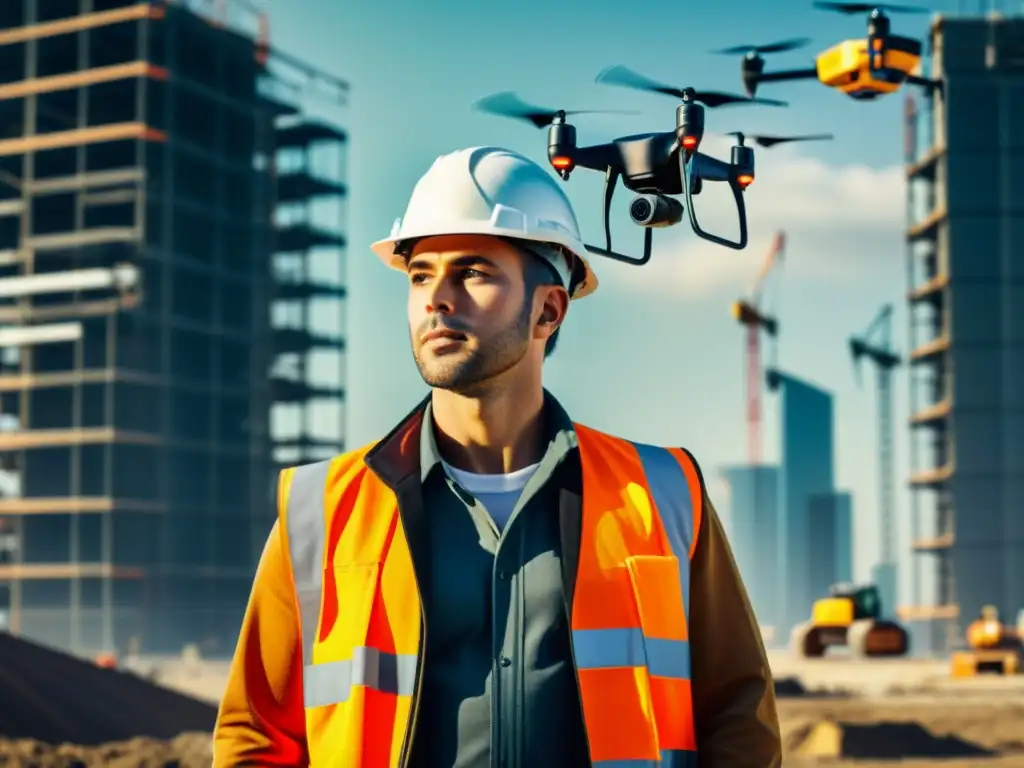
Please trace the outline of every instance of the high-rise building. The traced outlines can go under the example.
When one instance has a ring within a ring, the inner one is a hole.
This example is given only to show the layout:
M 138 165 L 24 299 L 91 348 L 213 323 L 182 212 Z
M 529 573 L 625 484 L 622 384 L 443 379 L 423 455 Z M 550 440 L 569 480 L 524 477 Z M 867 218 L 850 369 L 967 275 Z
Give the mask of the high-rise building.
M 188 641 L 218 653 L 230 651 L 251 583 L 253 569 L 273 517 L 272 481 L 277 461 L 307 460 L 340 445 L 341 424 L 317 433 L 308 414 L 294 436 L 270 434 L 270 411 L 290 406 L 293 422 L 315 409 L 319 423 L 342 420 L 342 381 L 314 382 L 310 362 L 323 349 L 339 358 L 343 347 L 340 319 L 333 335 L 314 327 L 316 318 L 337 317 L 343 293 L 340 227 L 294 213 L 309 203 L 344 196 L 344 187 L 308 161 L 312 154 L 344 150 L 344 133 L 304 118 L 305 83 L 344 99 L 345 85 L 271 48 L 264 15 L 243 16 L 248 4 L 221 3 L 231 18 L 196 14 L 183 4 L 126 0 L 17 0 L 0 4 L 0 380 L 3 551 L 0 555 L 0 610 L 12 632 L 81 652 L 121 649 L 134 636 L 151 652 L 175 651 Z
M 779 467 L 762 465 L 726 467 L 720 472 L 728 487 L 729 509 L 727 531 L 732 549 L 760 625 L 767 629 L 776 630 L 780 595 L 784 588 L 778 559 L 779 495 Z
M 909 228 L 907 232 L 911 362 L 912 523 L 919 564 L 915 569 L 911 603 L 900 612 L 903 619 L 930 624 L 933 651 L 961 639 L 964 626 L 987 604 L 997 605 L 1004 616 L 1013 617 L 1024 603 L 1024 278 L 1024 228 L 1021 153 L 1024 137 L 1024 18 L 937 18 L 931 29 L 930 76 L 942 82 L 922 111 L 908 96 L 907 160 Z
M 766 374 L 769 390 L 778 391 L 781 400 L 780 415 L 780 453 L 778 558 L 783 565 L 784 575 L 781 597 L 779 630 L 786 637 L 795 624 L 806 619 L 814 599 L 818 596 L 812 578 L 811 549 L 812 545 L 811 500 L 814 495 L 834 493 L 833 458 L 833 399 L 831 393 L 787 373 L 771 368 Z
M 810 584 L 815 598 L 826 596 L 831 585 L 853 582 L 852 557 L 853 553 L 852 498 L 848 492 L 813 493 L 809 498 L 810 570 Z

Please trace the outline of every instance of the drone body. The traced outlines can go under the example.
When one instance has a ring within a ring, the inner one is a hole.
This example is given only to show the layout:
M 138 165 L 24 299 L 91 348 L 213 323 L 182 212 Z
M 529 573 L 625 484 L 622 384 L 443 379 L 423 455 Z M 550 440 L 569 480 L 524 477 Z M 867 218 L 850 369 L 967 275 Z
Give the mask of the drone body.
M 621 137 L 605 144 L 582 147 L 568 144 L 555 124 L 550 128 L 551 139 L 561 139 L 556 143 L 549 140 L 549 160 L 565 181 L 577 167 L 605 173 L 609 167 L 617 170 L 623 186 L 632 192 L 642 195 L 681 195 L 685 192 L 678 162 L 679 154 L 686 151 L 675 132 L 654 132 Z M 737 163 L 731 164 L 695 151 L 690 159 L 694 169 L 691 173 L 691 194 L 699 194 L 703 180 L 727 182 L 732 175 L 743 189 L 753 182 L 754 168 L 752 151 L 748 157 L 736 157 Z
M 628 135 L 603 144 L 578 146 L 575 127 L 565 120 L 572 112 L 547 110 L 527 104 L 508 91 L 489 96 L 474 104 L 477 110 L 528 121 L 538 128 L 548 126 L 547 156 L 552 167 L 565 182 L 578 167 L 605 174 L 604 209 L 605 248 L 587 245 L 589 252 L 638 266 L 651 259 L 652 229 L 677 225 L 688 211 L 691 227 L 700 238 L 740 251 L 747 245 L 747 225 L 743 193 L 754 180 L 754 151 L 744 144 L 744 136 L 739 132 L 728 163 L 698 151 L 705 129 L 704 108 L 733 104 L 766 103 L 785 107 L 784 102 L 665 86 L 620 66 L 604 69 L 597 82 L 666 94 L 678 98 L 674 130 Z M 704 181 L 728 183 L 739 215 L 739 237 L 732 241 L 701 229 L 693 205 L 693 196 L 700 194 Z M 623 186 L 637 195 L 628 207 L 632 222 L 645 229 L 643 256 L 636 258 L 611 250 L 610 211 L 614 190 L 621 179 Z M 750 136 L 752 140 L 766 147 L 783 142 L 830 137 L 776 137 Z M 685 196 L 685 205 L 674 197 L 679 195 Z
M 870 48 L 876 40 L 862 38 L 844 41 L 821 53 L 816 60 L 816 72 L 820 82 L 856 99 L 867 100 L 892 93 L 900 89 L 905 82 L 917 82 L 914 73 L 920 64 L 922 48 L 920 41 L 909 38 L 891 35 L 886 37 L 884 46 L 871 53 Z
M 815 7 L 847 14 L 869 12 L 866 37 L 845 40 L 818 54 L 812 67 L 797 69 L 765 72 L 765 61 L 761 54 L 793 50 L 810 42 L 805 39 L 786 41 L 763 46 L 740 46 L 718 52 L 727 54 L 744 53 L 741 68 L 741 77 L 747 94 L 753 96 L 761 83 L 813 79 L 854 99 L 871 100 L 897 91 L 906 83 L 933 89 L 940 84 L 916 74 L 921 62 L 922 46 L 920 41 L 890 33 L 890 20 L 886 12 L 899 13 L 924 12 L 920 7 L 830 2 L 815 2 Z

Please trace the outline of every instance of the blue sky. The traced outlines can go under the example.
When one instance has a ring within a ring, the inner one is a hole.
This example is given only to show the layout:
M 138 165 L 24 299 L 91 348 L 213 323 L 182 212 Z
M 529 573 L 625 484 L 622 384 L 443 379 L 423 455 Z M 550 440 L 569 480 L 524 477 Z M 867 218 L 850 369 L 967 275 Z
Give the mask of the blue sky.
M 758 182 L 747 192 L 752 246 L 740 253 L 701 243 L 685 225 L 656 234 L 653 264 L 642 269 L 611 263 L 595 263 L 603 287 L 570 311 L 558 351 L 548 363 L 548 384 L 578 421 L 645 442 L 686 446 L 695 452 L 711 482 L 712 498 L 728 509 L 716 470 L 745 460 L 746 450 L 743 392 L 743 333 L 730 316 L 729 303 L 747 290 L 775 228 L 788 231 L 786 264 L 770 294 L 781 320 L 780 365 L 836 393 L 837 479 L 855 495 L 857 577 L 866 578 L 877 550 L 874 376 L 856 387 L 845 340 L 865 327 L 885 301 L 897 303 L 895 340 L 906 351 L 903 179 L 902 94 L 861 104 L 812 82 L 763 86 L 762 94 L 790 101 L 790 108 L 730 107 L 706 111 L 708 132 L 835 133 L 836 141 L 758 151 Z M 437 155 L 464 146 L 495 144 L 544 160 L 545 134 L 527 125 L 470 112 L 469 103 L 495 91 L 514 90 L 527 100 L 553 108 L 638 109 L 641 115 L 580 118 L 577 124 L 580 141 L 602 141 L 629 133 L 673 128 L 674 100 L 596 84 L 593 77 L 607 65 L 621 63 L 671 84 L 740 92 L 738 59 L 709 55 L 711 49 L 799 36 L 812 37 L 814 47 L 769 58 L 769 67 L 804 66 L 815 52 L 838 40 L 863 34 L 865 17 L 823 13 L 801 0 L 728 0 L 650 1 L 628 9 L 610 0 L 497 3 L 421 0 L 278 0 L 270 5 L 273 43 L 351 81 L 350 107 L 335 115 L 350 130 L 348 229 L 348 439 L 353 447 L 381 436 L 425 392 L 408 353 L 404 280 L 381 265 L 367 248 L 402 214 L 412 186 Z M 578 172 L 566 187 L 589 242 L 600 242 L 600 175 Z M 907 382 L 905 372 L 895 380 L 900 511 L 907 512 Z M 725 193 L 716 189 L 701 196 L 700 217 L 719 228 L 732 226 Z M 641 234 L 621 212 L 612 224 L 617 246 L 638 248 Z M 777 455 L 776 408 L 766 395 L 766 459 Z M 898 17 L 895 30 L 924 36 L 928 16 Z M 729 145 L 711 138 L 703 148 L 723 156 Z M 956 0 L 928 4 L 935 11 L 957 11 Z M 908 533 L 905 513 L 900 549 L 906 551 Z

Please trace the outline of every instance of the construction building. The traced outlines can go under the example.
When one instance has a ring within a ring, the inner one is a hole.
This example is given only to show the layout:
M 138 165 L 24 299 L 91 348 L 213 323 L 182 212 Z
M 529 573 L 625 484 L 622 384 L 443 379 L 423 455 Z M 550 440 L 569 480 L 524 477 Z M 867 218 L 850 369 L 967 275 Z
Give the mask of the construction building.
M 783 588 L 778 549 L 779 513 L 778 501 L 780 472 L 778 467 L 767 465 L 752 466 L 743 465 L 723 468 L 720 475 L 728 487 L 729 511 L 727 532 L 732 549 L 760 625 L 776 638 L 780 594 Z
M 816 596 L 824 596 L 832 585 L 853 582 L 853 551 L 852 496 L 848 491 L 811 494 L 808 500 L 809 510 L 809 579 Z M 887 610 L 893 610 L 895 604 L 889 604 Z
M 3 472 L 0 503 L 0 613 L 11 632 L 82 653 L 122 649 L 134 637 L 146 652 L 174 652 L 190 641 L 213 653 L 230 653 L 273 511 L 276 464 L 312 460 L 340 449 L 343 417 L 342 265 L 343 131 L 307 117 L 307 98 L 345 99 L 346 85 L 272 48 L 267 19 L 240 2 L 219 2 L 208 14 L 174 3 L 121 0 L 9 0 L 0 4 L 0 455 Z M 339 217 L 327 222 L 324 211 L 332 201 Z
M 1024 18 L 936 18 L 931 29 L 930 76 L 942 82 L 942 89 L 907 105 L 908 267 L 910 316 L 912 521 L 918 565 L 914 570 L 911 604 L 900 610 L 904 620 L 927 625 L 932 650 L 940 651 L 957 641 L 984 604 L 995 604 L 1003 615 L 1014 616 L 1024 605 L 1024 279 L 1024 175 L 1024 110 Z
M 766 372 L 767 387 L 780 396 L 780 449 L 778 561 L 784 565 L 782 582 L 779 586 L 780 596 L 778 633 L 787 639 L 793 626 L 806 619 L 814 599 L 819 598 L 829 585 L 812 581 L 812 549 L 815 545 L 812 535 L 812 498 L 817 495 L 834 493 L 834 407 L 831 393 L 792 375 L 771 367 Z

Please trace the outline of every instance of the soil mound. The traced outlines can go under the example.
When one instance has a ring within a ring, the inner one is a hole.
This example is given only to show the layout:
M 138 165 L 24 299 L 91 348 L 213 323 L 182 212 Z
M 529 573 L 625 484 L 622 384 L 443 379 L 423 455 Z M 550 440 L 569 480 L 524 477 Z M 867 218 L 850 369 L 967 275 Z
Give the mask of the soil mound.
M 100 667 L 67 654 L 0 632 L 0 738 L 11 740 L 31 740 L 53 745 L 68 743 L 89 746 L 140 738 L 170 740 L 185 732 L 211 732 L 216 718 L 216 707 L 153 684 L 128 672 Z M 78 763 L 47 763 L 31 762 L 26 765 L 82 765 Z M 0 766 L 15 766 L 21 763 L 6 762 L 0 757 Z

